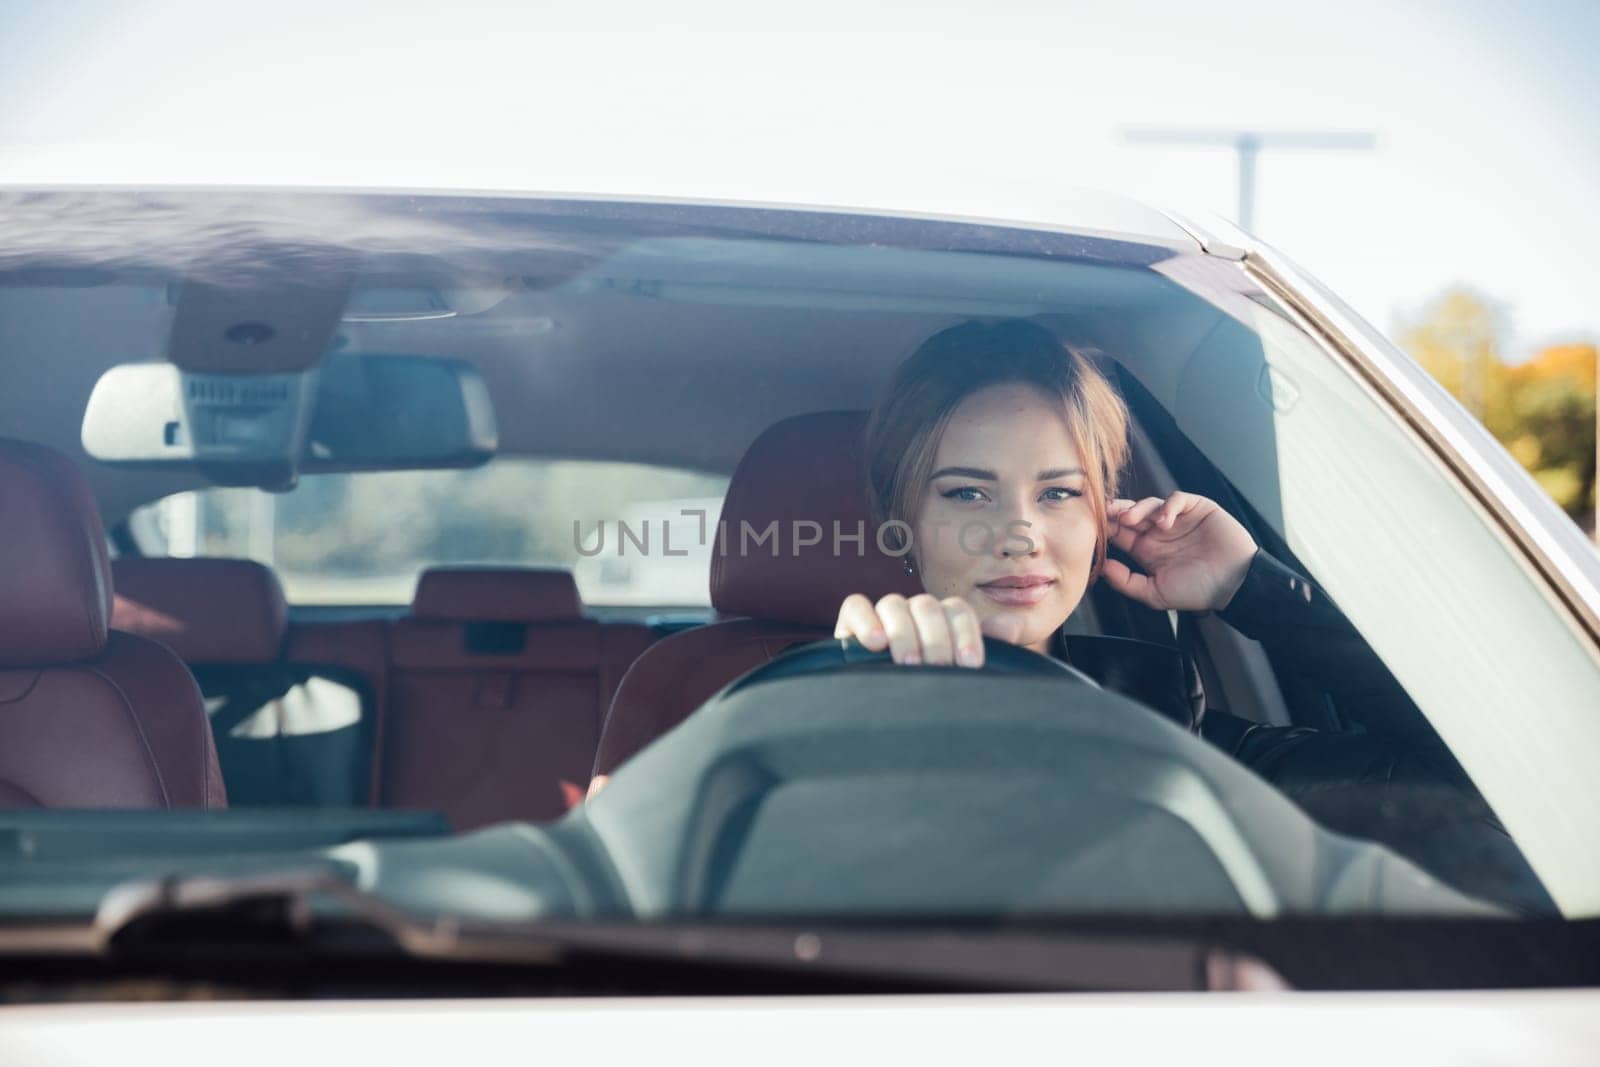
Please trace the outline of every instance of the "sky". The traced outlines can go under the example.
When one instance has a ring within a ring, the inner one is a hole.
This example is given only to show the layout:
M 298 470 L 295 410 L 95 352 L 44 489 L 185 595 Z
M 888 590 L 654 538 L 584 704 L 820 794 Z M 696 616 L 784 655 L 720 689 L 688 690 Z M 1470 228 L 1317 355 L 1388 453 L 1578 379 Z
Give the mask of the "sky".
M 1322 279 L 1389 335 L 1446 287 L 1467 284 L 1503 306 L 1513 361 L 1550 342 L 1600 340 L 1600 1 L 1271 3 L 810 0 L 806 3 L 361 3 L 0 0 L 0 182 L 46 178 L 101 182 L 175 180 L 579 191 L 596 182 L 644 194 L 723 196 L 755 177 L 793 202 L 847 203 L 855 188 L 916 207 L 958 200 L 957 190 L 1097 188 L 1196 215 L 1237 216 L 1235 159 L 1231 150 L 1149 147 L 1128 142 L 1130 127 L 1370 131 L 1372 151 L 1269 151 L 1259 160 L 1254 231 Z

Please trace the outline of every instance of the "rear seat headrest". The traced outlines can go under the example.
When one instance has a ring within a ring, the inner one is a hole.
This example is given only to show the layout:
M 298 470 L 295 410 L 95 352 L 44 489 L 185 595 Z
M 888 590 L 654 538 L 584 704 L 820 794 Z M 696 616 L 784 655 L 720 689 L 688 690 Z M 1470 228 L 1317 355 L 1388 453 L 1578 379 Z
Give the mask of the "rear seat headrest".
M 731 480 L 713 547 L 710 599 L 720 613 L 831 628 L 842 600 L 855 591 L 876 598 L 895 591 L 910 596 L 923 591 L 916 577 L 904 575 L 904 562 L 881 551 L 867 505 L 862 450 L 867 413 L 855 411 L 809 413 L 784 420 L 765 430 L 747 450 Z M 773 536 L 756 543 L 775 522 Z
M 240 664 L 274 662 L 279 658 L 287 627 L 288 608 L 280 583 L 271 569 L 253 560 L 216 558 L 121 558 L 111 563 L 116 592 L 112 627 L 162 642 L 189 664 Z
M 573 576 L 562 569 L 437 567 L 426 570 L 419 579 L 411 608 L 413 618 L 433 621 L 533 623 L 576 620 L 583 617 L 583 608 Z
M 0 667 L 49 665 L 95 658 L 105 649 L 112 606 L 112 586 L 105 536 L 99 512 L 86 478 L 68 457 L 46 446 L 0 438 L 0 630 Z

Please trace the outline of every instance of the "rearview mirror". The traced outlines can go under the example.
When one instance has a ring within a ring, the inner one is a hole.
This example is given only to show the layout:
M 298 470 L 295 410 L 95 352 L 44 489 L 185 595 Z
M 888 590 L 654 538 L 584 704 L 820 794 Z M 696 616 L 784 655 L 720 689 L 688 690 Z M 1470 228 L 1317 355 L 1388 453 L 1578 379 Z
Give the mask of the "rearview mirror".
M 124 364 L 109 369 L 96 383 L 85 412 L 81 436 L 86 451 L 97 460 L 119 465 L 199 467 L 216 484 L 288 488 L 302 471 L 474 467 L 494 456 L 498 431 L 488 389 L 474 368 L 464 361 L 415 356 L 343 355 L 305 371 L 279 374 L 239 375 L 191 372 L 169 363 Z

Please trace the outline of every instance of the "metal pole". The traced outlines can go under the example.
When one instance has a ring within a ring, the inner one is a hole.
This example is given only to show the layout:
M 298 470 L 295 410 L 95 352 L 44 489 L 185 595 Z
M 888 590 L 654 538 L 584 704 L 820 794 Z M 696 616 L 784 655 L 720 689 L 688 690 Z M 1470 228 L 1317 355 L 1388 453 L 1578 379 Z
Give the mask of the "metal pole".
M 1372 150 L 1376 145 L 1376 136 L 1369 132 L 1350 131 L 1128 128 L 1121 132 L 1126 143 L 1207 148 L 1233 148 L 1238 164 L 1238 225 L 1248 233 L 1254 227 L 1256 172 L 1257 157 L 1262 150 Z
M 1240 136 L 1236 145 L 1238 164 L 1238 215 L 1240 228 L 1248 232 L 1253 231 L 1254 221 L 1255 177 L 1256 161 L 1261 141 L 1247 133 Z

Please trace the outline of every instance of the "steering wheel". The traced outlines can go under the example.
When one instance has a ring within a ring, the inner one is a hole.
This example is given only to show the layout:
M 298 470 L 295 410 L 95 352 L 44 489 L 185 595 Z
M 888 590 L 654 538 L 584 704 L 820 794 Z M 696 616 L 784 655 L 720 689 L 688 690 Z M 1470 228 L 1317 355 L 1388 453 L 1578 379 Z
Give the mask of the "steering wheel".
M 692 916 L 765 917 L 802 914 L 947 917 L 953 914 L 1167 914 L 1176 902 L 1185 915 L 1381 914 L 1484 914 L 1481 906 L 1434 882 L 1394 852 L 1321 830 L 1293 802 L 1227 754 L 1066 665 L 1025 650 L 989 640 L 986 668 L 896 666 L 889 656 L 833 639 L 795 648 L 737 679 L 621 768 L 606 789 L 561 821 L 528 834 L 542 852 L 534 873 L 548 886 L 539 914 L 629 914 L 645 919 Z M 761 684 L 804 676 L 804 684 Z
M 985 661 L 983 668 L 927 666 L 907 667 L 895 664 L 890 653 L 869 651 L 854 638 L 818 641 L 793 648 L 745 674 L 730 685 L 724 695 L 730 695 L 752 686 L 780 679 L 823 673 L 881 672 L 888 669 L 951 671 L 1010 676 L 1041 676 L 1101 688 L 1093 678 L 1064 662 L 994 638 L 984 637 Z

